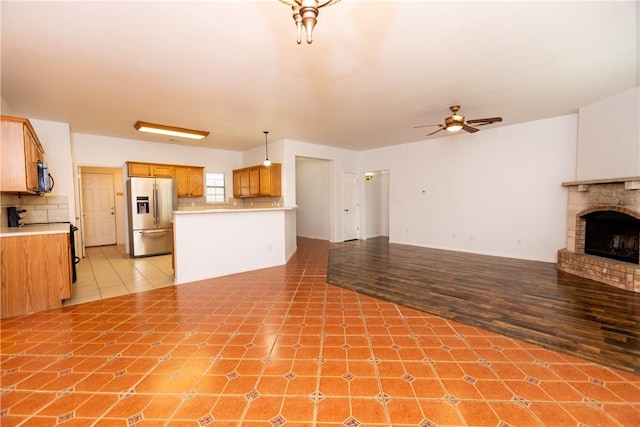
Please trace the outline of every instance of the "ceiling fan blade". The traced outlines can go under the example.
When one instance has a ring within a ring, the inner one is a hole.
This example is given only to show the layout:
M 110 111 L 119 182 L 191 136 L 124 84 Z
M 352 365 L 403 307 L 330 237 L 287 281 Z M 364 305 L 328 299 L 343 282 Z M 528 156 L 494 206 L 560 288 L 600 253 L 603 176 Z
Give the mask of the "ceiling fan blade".
M 443 126 L 440 124 L 431 124 L 429 125 L 425 125 L 415 126 L 412 128 L 420 128 L 436 126 Z
M 469 126 L 465 124 L 466 125 L 463 125 L 462 129 L 470 133 L 474 133 L 480 130 L 473 127 Z
M 495 117 L 491 118 L 477 119 L 467 120 L 468 125 L 469 124 L 484 125 L 502 121 L 502 117 Z
M 437 130 L 428 134 L 427 136 L 430 136 L 435 134 L 445 129 L 446 128 L 442 125 L 438 125 L 440 126 L 440 129 Z

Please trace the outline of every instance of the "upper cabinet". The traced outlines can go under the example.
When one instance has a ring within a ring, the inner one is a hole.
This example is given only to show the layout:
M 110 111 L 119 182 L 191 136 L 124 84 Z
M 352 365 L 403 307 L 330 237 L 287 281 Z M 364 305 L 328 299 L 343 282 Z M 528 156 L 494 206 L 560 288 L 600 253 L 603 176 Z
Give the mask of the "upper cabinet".
M 143 163 L 133 162 L 127 162 L 128 166 L 129 176 L 132 177 L 163 177 L 174 178 L 174 166 L 170 165 L 156 164 Z
M 272 164 L 271 168 L 262 166 L 260 169 L 260 196 L 272 196 L 277 197 L 281 196 L 281 164 Z
M 192 197 L 200 197 L 204 195 L 204 167 L 194 167 L 174 166 L 174 175 L 177 185 L 177 193 L 179 197 L 185 196 Z
M 204 167 L 196 166 L 173 165 L 135 162 L 127 161 L 128 171 L 128 176 L 133 177 L 157 177 L 174 178 L 176 181 L 177 193 L 178 197 L 200 197 L 204 196 Z
M 31 124 L 28 119 L 6 116 L 1 116 L 1 129 L 0 170 L 0 191 L 4 192 L 38 194 L 38 162 L 44 162 L 44 150 Z
M 236 170 L 233 171 L 233 187 L 234 197 L 238 198 L 247 197 L 281 197 L 281 164 L 277 163 L 273 163 L 270 167 L 261 166 L 254 166 Z

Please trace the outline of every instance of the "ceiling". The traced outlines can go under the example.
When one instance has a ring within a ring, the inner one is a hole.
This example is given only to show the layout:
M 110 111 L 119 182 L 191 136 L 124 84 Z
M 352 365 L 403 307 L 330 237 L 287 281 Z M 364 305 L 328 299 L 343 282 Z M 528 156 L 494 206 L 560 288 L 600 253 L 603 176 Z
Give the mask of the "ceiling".
M 298 45 L 290 8 L 276 0 L 250 1 L 68 1 L 1 1 L 1 92 L 13 114 L 38 119 L 69 123 L 72 132 L 169 143 L 168 138 L 140 134 L 132 127 L 136 120 L 210 131 L 210 136 L 200 141 L 170 141 L 175 143 L 241 151 L 264 144 L 264 130 L 270 130 L 269 141 L 288 139 L 355 150 L 361 150 L 423 140 L 434 128 L 414 129 L 418 125 L 442 123 L 453 103 L 461 105 L 460 113 L 469 119 L 502 116 L 504 121 L 483 128 L 503 126 L 578 112 L 578 108 L 638 85 L 638 1 L 371 1 L 345 0 L 320 10 L 313 43 Z M 429 138 L 454 136 L 443 131 Z

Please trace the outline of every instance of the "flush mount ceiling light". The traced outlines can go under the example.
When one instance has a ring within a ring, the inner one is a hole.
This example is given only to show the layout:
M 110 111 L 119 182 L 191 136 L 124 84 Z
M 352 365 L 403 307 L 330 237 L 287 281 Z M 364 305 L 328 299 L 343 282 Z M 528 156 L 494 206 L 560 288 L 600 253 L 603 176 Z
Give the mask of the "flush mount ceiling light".
M 268 147 L 267 138 L 269 131 L 263 131 L 263 132 L 265 135 L 265 155 L 266 157 L 264 162 L 263 163 L 264 166 L 266 167 L 270 167 L 272 164 L 268 156 Z
M 150 123 L 146 122 L 138 121 L 134 124 L 134 128 L 139 131 L 164 135 L 196 139 L 201 139 L 209 135 L 210 132 L 176 127 Z
M 281 2 L 291 6 L 293 12 L 293 16 L 297 29 L 297 43 L 300 44 L 301 40 L 302 27 L 304 26 L 306 32 L 308 44 L 312 43 L 312 35 L 313 29 L 316 24 L 320 8 L 331 5 L 341 0 L 280 0 Z

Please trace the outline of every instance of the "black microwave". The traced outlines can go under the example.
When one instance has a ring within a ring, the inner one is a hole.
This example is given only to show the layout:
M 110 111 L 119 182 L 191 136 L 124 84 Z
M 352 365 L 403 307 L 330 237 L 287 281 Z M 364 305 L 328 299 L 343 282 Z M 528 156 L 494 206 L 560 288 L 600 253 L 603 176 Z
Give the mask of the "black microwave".
M 48 167 L 46 162 L 37 161 L 38 173 L 38 193 L 45 193 L 49 192 L 53 189 L 54 185 L 53 177 L 49 174 Z

